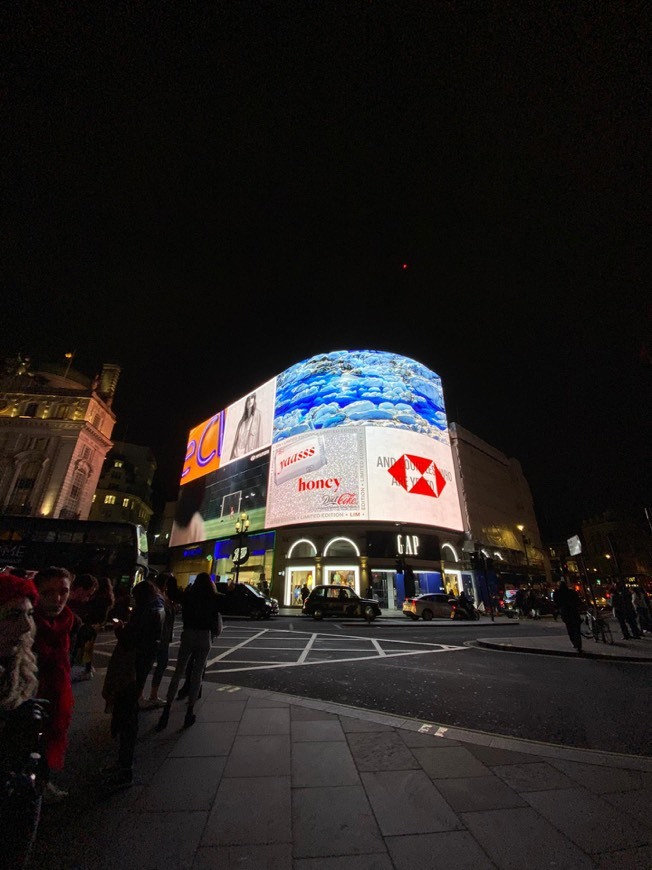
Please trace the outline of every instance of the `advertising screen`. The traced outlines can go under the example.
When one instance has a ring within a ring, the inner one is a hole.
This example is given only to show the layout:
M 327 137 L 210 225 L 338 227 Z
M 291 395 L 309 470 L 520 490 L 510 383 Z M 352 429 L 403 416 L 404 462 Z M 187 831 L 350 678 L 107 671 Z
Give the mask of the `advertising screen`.
M 267 508 L 267 523 L 272 526 L 301 522 L 362 519 L 367 517 L 364 465 L 364 441 L 361 430 L 334 429 L 319 433 L 309 432 L 292 437 L 273 446 Z
M 181 517 L 178 509 L 171 544 L 188 534 L 196 536 L 201 528 L 198 521 L 191 527 L 191 517 L 203 519 L 203 540 L 232 534 L 240 510 L 248 513 L 252 530 L 305 522 L 365 520 L 420 523 L 461 531 L 463 525 L 440 377 L 416 361 L 389 352 L 364 350 L 324 353 L 298 363 L 191 431 L 181 483 L 182 491 L 189 485 Z

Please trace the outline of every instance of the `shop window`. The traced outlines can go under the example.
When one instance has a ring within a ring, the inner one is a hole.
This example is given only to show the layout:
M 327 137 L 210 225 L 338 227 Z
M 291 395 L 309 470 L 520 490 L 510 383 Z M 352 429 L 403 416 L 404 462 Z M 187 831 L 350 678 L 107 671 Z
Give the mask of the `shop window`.
M 288 558 L 299 559 L 304 558 L 314 558 L 317 553 L 317 549 L 313 542 L 307 539 L 299 539 L 292 544 L 288 552 Z
M 329 558 L 342 557 L 360 556 L 360 552 L 355 542 L 348 538 L 338 537 L 330 540 L 324 548 L 324 556 Z

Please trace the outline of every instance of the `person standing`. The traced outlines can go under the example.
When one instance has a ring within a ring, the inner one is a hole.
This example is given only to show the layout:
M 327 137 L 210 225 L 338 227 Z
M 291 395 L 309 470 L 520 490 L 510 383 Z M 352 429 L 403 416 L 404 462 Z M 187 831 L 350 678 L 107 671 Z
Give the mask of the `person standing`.
M 611 601 L 613 612 L 621 628 L 623 639 L 638 639 L 642 636 L 639 630 L 636 617 L 636 611 L 632 602 L 631 595 L 627 589 L 625 583 L 621 579 L 612 590 Z
M 517 609 L 519 617 L 525 618 L 526 614 L 526 594 L 524 590 L 519 587 L 515 595 L 515 605 Z
M 44 703 L 33 697 L 38 686 L 37 663 L 32 647 L 35 635 L 34 607 L 38 599 L 38 592 L 31 581 L 11 573 L 0 573 L 0 821 L 2 865 L 5 870 L 20 870 L 28 864 L 39 822 L 43 788 L 47 778 L 47 768 L 42 753 L 42 736 L 47 714 Z
M 103 629 L 108 618 L 109 614 L 115 603 L 112 581 L 109 577 L 103 576 L 97 579 L 98 585 L 97 589 L 88 602 L 85 611 L 86 624 L 89 628 L 88 635 L 82 654 L 82 661 L 84 668 L 84 672 L 80 679 L 91 679 L 94 675 L 93 658 L 94 648 L 98 633 Z
M 59 771 L 63 770 L 74 703 L 71 679 L 70 640 L 75 624 L 75 617 L 67 604 L 72 582 L 72 575 L 66 568 L 53 566 L 39 571 L 33 579 L 39 596 L 35 611 L 36 634 L 34 645 L 38 666 L 39 677 L 38 696 L 49 701 L 48 716 L 43 738 L 44 752 L 50 771 Z M 68 793 L 49 780 L 43 792 L 43 803 L 58 803 L 68 797 Z
M 528 593 L 526 600 L 526 606 L 528 618 L 537 619 L 539 618 L 539 607 L 536 593 L 532 588 Z
M 92 623 L 91 616 L 91 601 L 97 592 L 99 584 L 95 576 L 86 573 L 74 575 L 67 605 L 76 617 L 76 630 L 71 640 L 71 673 L 73 682 L 92 678 L 92 664 L 88 654 L 92 654 L 92 649 L 97 633 Z
M 166 704 L 155 730 L 160 731 L 167 727 L 170 712 L 180 679 L 184 675 L 189 658 L 194 657 L 188 695 L 188 704 L 184 722 L 184 729 L 192 726 L 196 720 L 194 706 L 201 692 L 201 682 L 213 639 L 221 633 L 220 595 L 208 573 L 202 572 L 197 575 L 193 584 L 184 590 L 181 601 L 183 628 L 181 635 L 179 652 L 175 670 L 168 688 Z
M 637 616 L 642 635 L 646 632 L 652 633 L 652 610 L 651 612 L 649 597 L 643 588 L 639 586 L 634 588 L 632 592 L 632 600 Z
M 149 707 L 165 706 L 166 701 L 158 697 L 158 691 L 169 660 L 169 649 L 173 635 L 176 613 L 176 602 L 179 596 L 176 576 L 170 573 L 162 573 L 156 577 L 155 583 L 163 597 L 164 617 L 160 641 L 157 654 L 155 667 L 152 677 L 149 697 L 147 703 Z
M 304 583 L 300 591 L 301 599 L 302 603 L 306 603 L 305 602 L 308 597 L 310 593 L 310 590 L 307 584 L 308 583 Z
M 560 579 L 558 588 L 553 595 L 553 599 L 565 624 L 570 641 L 580 655 L 582 651 L 581 618 L 581 612 L 582 602 L 576 590 L 568 586 L 565 579 Z
M 115 631 L 117 643 L 108 666 L 102 693 L 107 705 L 107 711 L 111 712 L 111 736 L 120 738 L 117 764 L 104 768 L 105 784 L 110 787 L 129 787 L 133 782 L 133 766 L 136 742 L 138 734 L 138 701 L 156 657 L 164 620 L 164 607 L 157 588 L 152 581 L 143 580 L 133 588 L 134 608 L 127 623 L 117 621 Z

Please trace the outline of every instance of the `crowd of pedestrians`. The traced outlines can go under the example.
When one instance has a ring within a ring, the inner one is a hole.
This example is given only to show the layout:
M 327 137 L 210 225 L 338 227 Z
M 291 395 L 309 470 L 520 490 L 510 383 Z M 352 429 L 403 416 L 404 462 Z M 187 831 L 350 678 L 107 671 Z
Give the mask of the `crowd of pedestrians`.
M 29 578 L 19 569 L 0 571 L 0 829 L 2 833 L 2 869 L 13 870 L 27 866 L 43 805 L 65 802 L 68 795 L 57 780 L 65 765 L 69 731 L 74 711 L 74 681 L 94 678 L 93 655 L 98 632 L 109 625 L 115 632 L 116 643 L 107 667 L 101 692 L 110 718 L 110 735 L 118 741 L 116 762 L 98 772 L 107 788 L 125 787 L 132 784 L 139 709 L 163 706 L 159 729 L 165 728 L 180 678 L 188 670 L 187 706 L 184 727 L 190 727 L 196 720 L 194 705 L 201 692 L 201 685 L 211 645 L 222 629 L 221 598 L 209 574 L 202 574 L 182 593 L 173 574 L 166 573 L 137 584 L 128 595 L 115 595 L 110 579 L 84 574 L 74 575 L 64 567 L 48 567 Z M 165 698 L 159 698 L 160 686 L 168 665 L 169 650 L 178 611 L 183 623 L 178 662 Z M 143 695 L 151 674 L 149 697 Z
M 69 796 L 57 781 L 64 767 L 74 704 L 73 677 L 92 680 L 94 645 L 99 631 L 108 624 L 113 628 L 117 641 L 107 667 L 102 692 L 110 719 L 110 735 L 118 741 L 116 762 L 99 773 L 108 788 L 125 787 L 132 783 L 140 708 L 163 707 L 156 730 L 166 729 L 175 696 L 188 698 L 183 727 L 190 728 L 196 721 L 195 709 L 212 643 L 222 631 L 222 597 L 208 573 L 200 573 L 183 592 L 172 574 L 166 573 L 137 584 L 128 595 L 114 595 L 110 580 L 85 574 L 75 576 L 64 567 L 48 567 L 29 579 L 19 570 L 0 573 L 0 829 L 3 833 L 1 866 L 10 870 L 26 867 L 34 841 L 42 804 L 60 803 Z M 624 639 L 639 638 L 652 631 L 651 599 L 642 587 L 628 588 L 622 580 L 611 589 L 610 604 Z M 554 612 L 561 616 L 573 646 L 582 653 L 581 618 L 585 605 L 577 592 L 562 579 L 551 598 Z M 164 699 L 158 695 L 169 660 L 169 650 L 178 613 L 182 623 L 179 652 Z M 523 591 L 517 602 L 524 615 L 537 616 L 536 598 Z M 145 698 L 145 688 L 151 674 L 149 695 Z M 186 682 L 177 695 L 182 676 Z

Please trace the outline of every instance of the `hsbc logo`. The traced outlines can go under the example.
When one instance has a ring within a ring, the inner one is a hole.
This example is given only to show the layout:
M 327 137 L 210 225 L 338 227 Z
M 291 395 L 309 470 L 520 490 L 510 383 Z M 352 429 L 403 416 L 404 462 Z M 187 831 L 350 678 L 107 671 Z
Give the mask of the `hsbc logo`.
M 402 454 L 387 470 L 396 482 L 409 493 L 438 498 L 447 484 L 444 476 L 433 460 L 409 454 Z

